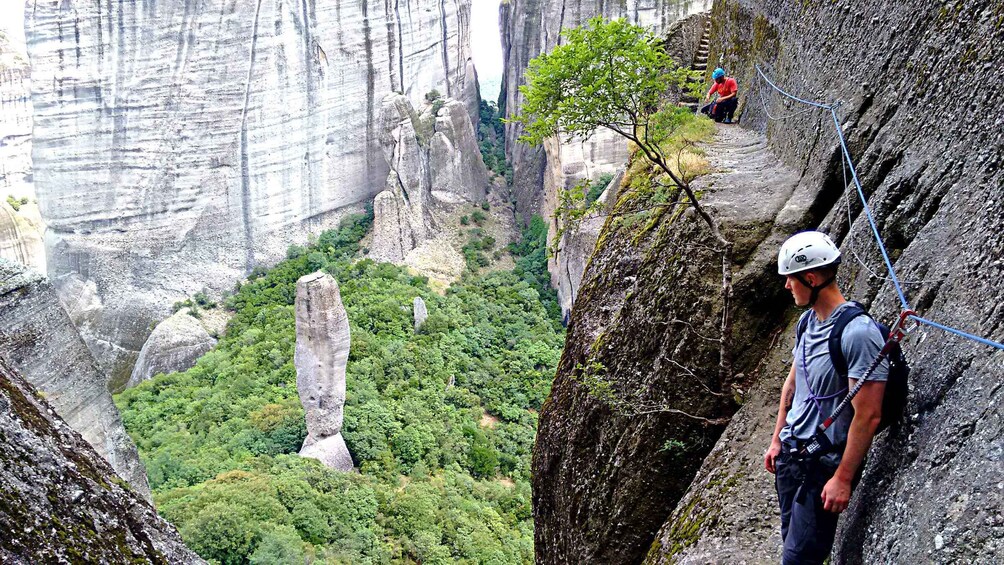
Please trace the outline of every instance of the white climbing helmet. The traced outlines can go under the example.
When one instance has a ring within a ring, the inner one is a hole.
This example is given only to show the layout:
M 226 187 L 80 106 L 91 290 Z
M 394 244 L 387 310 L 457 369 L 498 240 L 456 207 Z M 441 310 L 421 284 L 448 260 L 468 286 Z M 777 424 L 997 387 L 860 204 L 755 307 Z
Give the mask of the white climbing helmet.
M 827 235 L 817 231 L 806 231 L 794 235 L 785 241 L 781 247 L 778 256 L 778 274 L 783 275 L 789 275 L 829 265 L 836 265 L 840 263 L 840 250 Z

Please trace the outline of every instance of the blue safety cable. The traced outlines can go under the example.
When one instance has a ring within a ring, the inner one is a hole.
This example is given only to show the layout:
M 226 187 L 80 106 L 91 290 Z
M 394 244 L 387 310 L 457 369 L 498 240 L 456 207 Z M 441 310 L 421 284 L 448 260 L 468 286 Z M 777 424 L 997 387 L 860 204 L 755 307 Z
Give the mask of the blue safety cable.
M 909 318 L 910 318 L 919 323 L 925 324 L 978 342 L 999 349 L 1004 350 L 1004 344 L 997 342 L 971 334 L 965 332 L 912 314 Z
M 768 78 L 759 65 L 755 65 L 756 70 L 761 78 L 775 90 L 784 96 L 803 104 L 830 111 L 841 146 L 843 156 L 850 169 L 853 180 L 868 220 L 899 298 L 904 310 L 911 310 L 902 289 L 880 235 L 852 161 L 836 112 L 837 103 L 828 104 L 807 100 L 793 95 L 783 90 Z M 915 315 L 908 316 L 918 323 L 928 325 L 1004 351 L 1004 344 L 971 334 Z

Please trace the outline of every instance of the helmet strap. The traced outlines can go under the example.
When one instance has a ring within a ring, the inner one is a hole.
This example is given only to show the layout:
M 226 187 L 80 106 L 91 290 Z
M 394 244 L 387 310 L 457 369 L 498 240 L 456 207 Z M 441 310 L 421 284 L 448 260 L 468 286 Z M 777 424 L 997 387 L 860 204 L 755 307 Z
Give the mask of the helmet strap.
M 820 285 L 814 286 L 809 283 L 800 273 L 793 274 L 799 282 L 810 289 L 810 299 L 807 306 L 812 307 L 818 299 L 820 292 L 835 281 L 836 277 L 832 276 Z

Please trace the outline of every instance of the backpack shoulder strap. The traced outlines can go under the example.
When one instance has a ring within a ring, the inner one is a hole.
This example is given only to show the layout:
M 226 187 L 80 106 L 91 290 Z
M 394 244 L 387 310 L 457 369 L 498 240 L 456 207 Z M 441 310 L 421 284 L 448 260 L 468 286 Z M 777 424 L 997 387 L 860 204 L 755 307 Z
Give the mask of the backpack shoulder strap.
M 841 342 L 842 334 L 848 323 L 860 315 L 866 315 L 864 308 L 856 302 L 851 302 L 851 305 L 843 310 L 835 321 L 830 333 L 828 341 L 828 347 L 832 363 L 837 374 L 842 377 L 846 377 L 848 371 L 847 362 L 842 350 Z
M 809 316 L 813 310 L 809 309 L 801 315 L 797 323 L 796 328 L 796 345 L 800 342 L 802 336 L 805 332 L 807 328 L 809 319 L 808 315 Z

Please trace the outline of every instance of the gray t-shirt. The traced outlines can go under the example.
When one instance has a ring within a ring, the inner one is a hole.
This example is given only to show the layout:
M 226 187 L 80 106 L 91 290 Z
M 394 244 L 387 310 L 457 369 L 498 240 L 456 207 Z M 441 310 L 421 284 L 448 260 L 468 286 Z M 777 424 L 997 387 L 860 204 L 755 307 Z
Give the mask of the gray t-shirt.
M 791 438 L 806 440 L 814 435 L 818 426 L 828 417 L 845 396 L 848 388 L 848 381 L 837 377 L 829 355 L 828 340 L 832 326 L 841 312 L 850 306 L 851 302 L 846 302 L 835 309 L 826 320 L 820 321 L 811 309 L 802 316 L 808 320 L 805 331 L 793 350 L 795 370 L 795 393 L 791 409 L 787 413 L 786 425 L 780 433 L 781 441 Z M 871 318 L 866 315 L 859 315 L 849 322 L 844 329 L 841 339 L 841 348 L 847 363 L 849 380 L 860 378 L 878 355 L 884 344 L 885 338 Z M 853 409 L 847 407 L 827 431 L 827 436 L 835 445 L 845 443 L 850 423 L 853 417 Z M 888 361 L 884 360 L 869 377 L 869 381 L 887 381 L 889 368 Z M 824 462 L 839 464 L 840 455 L 832 453 L 823 458 Z

